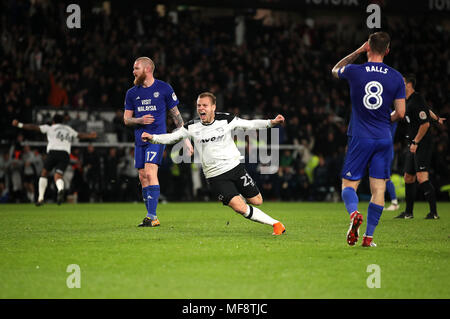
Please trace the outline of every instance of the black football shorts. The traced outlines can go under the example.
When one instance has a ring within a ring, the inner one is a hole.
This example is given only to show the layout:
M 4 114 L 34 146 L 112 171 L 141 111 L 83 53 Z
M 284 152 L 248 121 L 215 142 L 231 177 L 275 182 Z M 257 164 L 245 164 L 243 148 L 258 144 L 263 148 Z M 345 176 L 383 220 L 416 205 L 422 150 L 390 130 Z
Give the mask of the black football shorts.
M 237 166 L 229 171 L 217 176 L 207 179 L 208 183 L 210 186 L 213 196 L 223 203 L 223 205 L 228 205 L 231 199 L 235 196 L 241 194 L 245 198 L 251 198 L 259 194 L 260 192 L 257 186 L 252 178 L 248 173 L 242 163 Z
M 46 159 L 44 163 L 44 167 L 49 173 L 54 167 L 57 174 L 63 175 L 65 170 L 68 165 L 70 161 L 70 157 L 68 153 L 65 151 L 51 150 L 47 155 Z
M 429 171 L 430 167 L 432 150 L 431 151 L 430 143 L 419 143 L 416 153 L 411 153 L 408 149 L 405 161 L 405 173 L 412 175 L 414 175 L 418 172 Z

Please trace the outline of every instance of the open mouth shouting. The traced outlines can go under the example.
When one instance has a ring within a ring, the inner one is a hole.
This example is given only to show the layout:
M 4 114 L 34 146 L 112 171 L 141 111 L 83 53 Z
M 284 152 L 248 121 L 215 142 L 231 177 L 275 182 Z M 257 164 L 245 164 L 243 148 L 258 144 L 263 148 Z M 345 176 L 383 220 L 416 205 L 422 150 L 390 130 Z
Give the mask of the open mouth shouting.
M 202 122 L 205 122 L 207 120 L 207 116 L 206 112 L 202 111 L 204 112 L 199 112 L 199 115 Z

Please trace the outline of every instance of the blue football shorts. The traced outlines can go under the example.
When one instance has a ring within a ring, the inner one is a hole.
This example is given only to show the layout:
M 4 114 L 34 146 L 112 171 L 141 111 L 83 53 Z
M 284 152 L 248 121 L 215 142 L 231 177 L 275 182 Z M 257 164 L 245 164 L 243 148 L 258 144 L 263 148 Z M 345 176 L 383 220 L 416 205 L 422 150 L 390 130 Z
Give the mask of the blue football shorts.
M 373 178 L 382 179 L 389 179 L 391 171 L 391 164 L 393 157 L 393 145 L 392 138 L 381 139 L 377 139 L 357 137 L 348 137 L 348 148 L 343 167 L 341 173 L 341 177 L 353 181 L 360 180 L 365 176 L 367 168 L 369 169 L 369 176 Z
M 165 145 L 159 144 L 152 144 L 148 143 L 150 144 L 140 146 L 135 144 L 135 168 L 140 169 L 144 168 L 145 163 L 151 163 L 155 164 L 160 165 L 165 147 Z

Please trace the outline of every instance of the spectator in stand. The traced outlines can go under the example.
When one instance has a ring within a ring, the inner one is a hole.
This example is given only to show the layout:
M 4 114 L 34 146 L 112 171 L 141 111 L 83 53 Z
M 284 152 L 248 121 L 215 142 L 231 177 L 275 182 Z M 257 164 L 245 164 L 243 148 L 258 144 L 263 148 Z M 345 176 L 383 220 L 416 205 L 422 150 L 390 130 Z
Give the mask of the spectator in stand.
M 295 198 L 297 194 L 295 193 L 296 191 L 296 182 L 292 167 L 290 166 L 283 166 L 279 168 L 279 170 L 278 174 L 280 189 L 280 193 L 281 199 L 285 201 L 289 201 Z
M 300 166 L 300 168 L 298 168 L 297 173 L 294 177 L 296 181 L 295 180 L 296 190 L 295 192 L 297 195 L 293 197 L 296 198 L 305 201 L 303 200 L 308 200 L 310 196 L 310 185 L 308 177 L 303 166 Z
M 51 89 L 50 94 L 48 100 L 49 105 L 55 107 L 60 107 L 67 106 L 68 104 L 68 97 L 67 92 L 63 85 L 63 83 L 60 78 L 55 79 L 54 75 L 50 73 L 50 81 Z
M 330 190 L 329 178 L 328 173 L 328 168 L 326 164 L 325 158 L 323 156 L 319 156 L 319 164 L 315 167 L 313 177 L 314 175 L 312 188 L 314 200 L 319 201 L 323 201 Z

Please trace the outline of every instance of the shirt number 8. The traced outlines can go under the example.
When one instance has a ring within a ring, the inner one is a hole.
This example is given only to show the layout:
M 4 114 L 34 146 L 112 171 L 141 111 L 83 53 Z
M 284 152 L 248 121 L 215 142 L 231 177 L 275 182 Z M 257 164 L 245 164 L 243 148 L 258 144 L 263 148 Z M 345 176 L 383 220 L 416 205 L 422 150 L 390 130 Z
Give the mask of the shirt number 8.
M 381 95 L 383 92 L 383 86 L 377 81 L 371 81 L 366 84 L 365 89 L 365 93 L 366 93 L 363 98 L 363 102 L 364 106 L 368 109 L 374 110 L 379 108 L 382 104 L 383 103 L 383 99 Z

